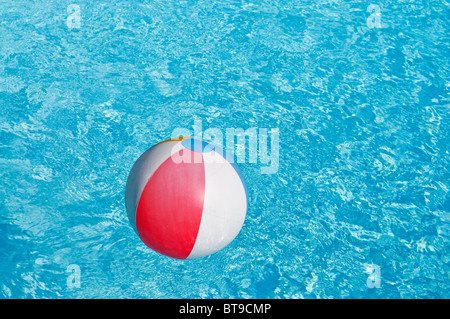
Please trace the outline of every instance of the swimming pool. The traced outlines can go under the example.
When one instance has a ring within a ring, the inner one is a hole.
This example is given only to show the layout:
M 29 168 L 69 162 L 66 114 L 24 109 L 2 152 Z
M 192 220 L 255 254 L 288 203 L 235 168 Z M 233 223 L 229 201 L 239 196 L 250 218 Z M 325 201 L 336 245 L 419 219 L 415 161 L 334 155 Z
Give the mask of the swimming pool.
M 0 298 L 449 298 L 450 128 L 449 103 L 449 4 L 444 1 L 220 1 L 116 1 L 112 2 L 0 0 L 0 210 Z M 248 183 L 249 207 L 243 229 L 228 247 L 206 258 L 185 261 L 173 260 L 151 251 L 139 239 L 127 220 L 123 194 L 128 173 L 137 157 L 149 147 L 168 138 L 179 128 L 203 133 L 211 128 L 226 135 L 227 129 L 279 131 L 279 152 L 275 169 L 265 172 L 261 169 L 269 164 L 250 151 L 239 166 Z

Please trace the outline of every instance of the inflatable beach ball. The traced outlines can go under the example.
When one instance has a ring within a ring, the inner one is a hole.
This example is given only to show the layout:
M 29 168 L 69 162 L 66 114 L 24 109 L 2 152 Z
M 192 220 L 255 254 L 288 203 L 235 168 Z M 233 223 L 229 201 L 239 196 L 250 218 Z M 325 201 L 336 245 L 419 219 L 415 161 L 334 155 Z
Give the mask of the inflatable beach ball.
M 181 137 L 156 144 L 140 156 L 133 166 L 128 177 L 125 193 L 127 215 L 131 224 L 145 245 L 157 252 L 173 258 L 182 259 L 203 257 L 214 253 L 228 245 L 238 234 L 243 226 L 247 209 L 247 191 L 244 179 L 236 164 L 226 160 L 225 154 L 213 145 L 198 139 Z

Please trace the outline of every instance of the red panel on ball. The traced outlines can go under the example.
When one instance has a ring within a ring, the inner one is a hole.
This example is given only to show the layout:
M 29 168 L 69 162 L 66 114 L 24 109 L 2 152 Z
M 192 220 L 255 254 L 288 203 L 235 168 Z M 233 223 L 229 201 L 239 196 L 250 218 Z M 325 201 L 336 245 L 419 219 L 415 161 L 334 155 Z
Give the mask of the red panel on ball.
M 187 163 L 175 161 L 170 157 L 160 166 L 150 178 L 141 195 L 136 212 L 136 226 L 140 237 L 147 246 L 160 253 L 174 258 L 183 259 L 188 257 L 195 243 L 200 225 L 203 209 L 205 189 L 205 172 L 203 158 Z M 193 152 L 183 148 L 176 156 L 180 157 L 185 152 Z

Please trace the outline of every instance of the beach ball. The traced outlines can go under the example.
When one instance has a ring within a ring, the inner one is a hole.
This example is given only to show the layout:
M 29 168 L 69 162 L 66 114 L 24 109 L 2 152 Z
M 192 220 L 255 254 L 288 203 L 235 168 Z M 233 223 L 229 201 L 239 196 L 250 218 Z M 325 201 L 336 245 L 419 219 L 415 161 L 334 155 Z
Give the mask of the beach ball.
M 227 160 L 224 152 L 212 144 L 196 138 L 181 137 L 156 144 L 141 155 L 134 164 L 128 176 L 125 193 L 126 210 L 130 222 L 144 244 L 159 253 L 177 259 L 190 259 L 206 256 L 216 252 L 228 245 L 239 233 L 244 223 L 248 202 L 246 185 L 242 174 L 233 160 Z

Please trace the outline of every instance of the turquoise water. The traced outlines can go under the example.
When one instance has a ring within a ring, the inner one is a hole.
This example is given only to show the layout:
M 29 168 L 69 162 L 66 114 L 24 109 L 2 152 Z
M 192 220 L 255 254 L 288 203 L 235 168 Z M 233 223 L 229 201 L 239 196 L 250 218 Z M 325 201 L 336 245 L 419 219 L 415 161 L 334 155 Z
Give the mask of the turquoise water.
M 449 102 L 450 70 L 449 1 L 208 1 L 115 1 L 111 2 L 0 0 L 0 298 L 449 298 L 450 127 Z M 261 161 L 238 164 L 248 183 L 249 208 L 244 227 L 236 239 L 222 251 L 202 259 L 185 261 L 173 260 L 151 251 L 141 242 L 129 224 L 125 210 L 124 192 L 127 175 L 137 157 L 152 145 L 170 137 L 175 128 L 194 129 L 196 123 L 225 132 L 227 128 L 263 128 L 279 130 L 279 164 L 274 174 L 261 174 Z

